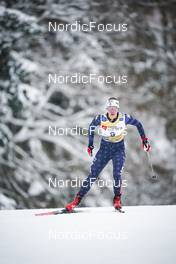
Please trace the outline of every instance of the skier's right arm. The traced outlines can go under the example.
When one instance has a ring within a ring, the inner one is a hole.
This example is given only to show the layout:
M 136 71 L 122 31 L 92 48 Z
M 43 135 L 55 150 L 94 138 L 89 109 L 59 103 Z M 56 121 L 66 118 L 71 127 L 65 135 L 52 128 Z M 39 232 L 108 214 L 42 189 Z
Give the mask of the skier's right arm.
M 89 126 L 88 133 L 89 141 L 88 145 L 88 149 L 87 150 L 89 155 L 92 156 L 92 152 L 94 147 L 93 142 L 94 144 L 94 134 L 96 127 L 100 125 L 101 121 L 100 119 L 100 115 L 97 115 L 92 121 Z

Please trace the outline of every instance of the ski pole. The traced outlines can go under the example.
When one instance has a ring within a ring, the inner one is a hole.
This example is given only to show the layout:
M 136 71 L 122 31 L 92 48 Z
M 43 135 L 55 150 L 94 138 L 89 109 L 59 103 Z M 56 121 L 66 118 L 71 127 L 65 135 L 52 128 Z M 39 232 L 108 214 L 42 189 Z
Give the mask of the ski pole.
M 157 180 L 157 176 L 155 172 L 154 173 L 153 165 L 151 159 L 150 153 L 148 151 L 147 153 L 148 161 L 151 168 L 152 175 L 151 176 L 152 179 Z

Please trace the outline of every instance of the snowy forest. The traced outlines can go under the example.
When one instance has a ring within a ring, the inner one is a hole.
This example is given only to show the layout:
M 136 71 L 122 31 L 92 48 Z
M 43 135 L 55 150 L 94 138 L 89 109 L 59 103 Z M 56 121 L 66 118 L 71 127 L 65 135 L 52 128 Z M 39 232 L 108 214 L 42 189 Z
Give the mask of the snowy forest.
M 96 115 L 105 111 L 105 102 L 109 97 L 114 96 L 120 100 L 120 111 L 130 114 L 141 121 L 152 146 L 151 158 L 158 180 L 151 179 L 151 170 L 146 153 L 142 150 L 140 137 L 135 127 L 128 126 L 128 133 L 125 139 L 126 149 L 126 163 L 123 172 L 123 178 L 127 185 L 123 190 L 123 196 L 122 200 L 124 205 L 147 205 L 176 204 L 176 62 L 176 0 L 150 0 L 39 0 L 0 0 L 0 209 L 10 209 L 62 207 L 74 197 L 79 188 L 75 188 L 69 185 L 65 187 L 52 186 L 48 183 L 63 180 L 85 179 L 89 172 L 92 159 L 87 153 L 88 139 L 84 132 Z M 127 83 L 109 83 L 93 81 L 93 83 L 49 82 L 48 75 L 72 75 L 76 73 L 84 75 L 95 74 L 99 76 L 127 76 Z M 49 23 L 66 24 L 74 24 L 78 20 L 80 25 L 87 24 L 93 21 L 103 25 L 112 24 L 119 25 L 126 24 L 128 30 L 120 31 L 98 31 L 96 27 L 92 31 L 72 30 L 49 30 Z M 95 184 L 81 205 L 86 206 L 112 206 L 113 192 L 111 187 L 100 188 Z M 62 135 L 49 134 L 49 127 L 66 128 L 74 128 L 79 133 L 75 135 L 69 133 Z M 101 174 L 100 179 L 112 179 L 112 165 L 110 162 Z M 94 155 L 98 149 L 100 138 L 96 133 Z

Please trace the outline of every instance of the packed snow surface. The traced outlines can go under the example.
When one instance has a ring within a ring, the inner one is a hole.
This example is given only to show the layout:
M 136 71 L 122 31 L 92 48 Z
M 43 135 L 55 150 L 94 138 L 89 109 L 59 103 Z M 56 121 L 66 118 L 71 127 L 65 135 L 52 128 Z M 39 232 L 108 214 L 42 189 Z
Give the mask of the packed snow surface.
M 116 213 L 112 207 L 84 208 L 78 208 L 76 214 L 70 214 L 47 216 L 35 216 L 35 213 L 39 213 L 45 211 L 49 211 L 49 209 L 43 210 L 4 210 L 0 211 L 0 256 L 1 264 L 10 264 L 14 263 L 23 264 L 41 264 L 50 263 L 66 264 L 76 263 L 91 264 L 95 263 L 108 264 L 115 264 L 138 263 L 147 264 L 151 263 L 160 264 L 164 263 L 174 264 L 176 259 L 176 206 L 133 206 L 129 207 L 124 207 L 125 213 Z

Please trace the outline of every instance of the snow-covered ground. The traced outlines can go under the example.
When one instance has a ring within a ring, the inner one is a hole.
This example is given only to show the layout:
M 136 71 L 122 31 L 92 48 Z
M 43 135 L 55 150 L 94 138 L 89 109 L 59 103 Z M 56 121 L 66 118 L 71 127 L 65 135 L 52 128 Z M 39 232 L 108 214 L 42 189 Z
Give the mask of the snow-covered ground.
M 149 263 L 160 264 L 164 263 L 174 264 L 176 260 L 176 206 L 139 206 L 135 207 L 124 207 L 126 213 L 122 214 L 114 212 L 113 208 L 108 207 L 98 208 L 79 208 L 79 213 L 73 214 L 50 216 L 35 216 L 34 214 L 46 210 L 18 210 L 0 211 L 0 264 L 10 264 L 15 263 L 22 264 L 59 263 L 64 264 L 79 263 L 124 264 L 128 263 L 132 264 L 136 263 L 149 264 Z

